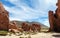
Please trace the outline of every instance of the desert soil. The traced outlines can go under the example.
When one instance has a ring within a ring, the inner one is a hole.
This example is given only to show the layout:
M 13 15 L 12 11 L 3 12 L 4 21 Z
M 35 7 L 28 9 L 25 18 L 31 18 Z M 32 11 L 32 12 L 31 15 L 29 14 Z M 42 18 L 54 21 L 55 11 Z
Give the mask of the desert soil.
M 39 34 L 31 35 L 30 34 L 31 38 L 60 38 L 60 33 L 37 33 Z M 8 36 L 0 36 L 0 38 L 19 38 L 21 36 L 11 35 L 12 36 L 6 35 Z M 27 37 L 29 35 L 20 35 L 23 37 Z

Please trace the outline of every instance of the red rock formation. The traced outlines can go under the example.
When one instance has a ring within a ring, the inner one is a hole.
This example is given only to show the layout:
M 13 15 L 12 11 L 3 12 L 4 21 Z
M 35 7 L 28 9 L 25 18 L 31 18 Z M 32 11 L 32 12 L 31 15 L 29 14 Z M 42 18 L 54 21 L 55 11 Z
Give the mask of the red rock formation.
M 49 17 L 50 27 L 49 31 L 53 31 L 54 19 L 54 15 L 53 11 L 49 11 Z
M 37 31 L 40 32 L 41 28 L 40 24 L 32 24 L 32 28 L 34 28 L 33 31 Z
M 10 22 L 9 29 L 17 29 L 18 28 L 15 22 L 11 23 Z
M 24 31 L 20 28 L 18 28 L 16 22 L 10 23 L 9 22 L 9 12 L 5 10 L 1 2 L 0 4 L 0 30 L 7 30 L 7 32 L 10 28 L 11 31 L 19 30 L 17 31 Z
M 22 29 L 25 31 L 29 31 L 30 27 L 29 27 L 28 23 L 24 23 L 26 22 L 22 23 Z
M 34 31 L 34 32 L 36 31 L 40 31 L 41 28 L 39 24 L 34 24 L 30 25 L 32 24 L 29 25 L 28 23 L 22 23 L 22 29 L 25 31 Z
M 9 22 L 9 14 L 4 8 L 2 4 L 0 2 L 0 30 L 8 30 Z
M 58 8 L 56 10 L 54 14 L 53 11 L 49 11 L 49 17 L 50 27 L 49 31 L 51 31 L 60 32 L 60 0 L 58 0 L 58 3 L 56 4 Z
M 11 30 L 8 30 L 14 32 L 17 31 L 21 31 L 22 33 L 23 29 L 22 28 L 18 28 L 16 22 L 11 23 L 9 25 L 9 29 Z

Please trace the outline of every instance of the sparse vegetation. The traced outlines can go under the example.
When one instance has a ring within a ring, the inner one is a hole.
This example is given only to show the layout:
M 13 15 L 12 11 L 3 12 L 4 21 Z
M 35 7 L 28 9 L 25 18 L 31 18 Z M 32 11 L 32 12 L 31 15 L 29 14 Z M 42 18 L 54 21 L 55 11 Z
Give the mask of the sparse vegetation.
M 38 33 L 34 32 L 31 34 L 34 35 Z
M 29 38 L 31 38 L 30 34 L 28 37 Z
M 48 33 L 46 32 L 50 29 L 48 28 L 41 28 L 41 30 L 40 32 Z
M 19 38 L 23 38 L 25 37 L 21 37 Z
M 30 32 L 26 32 L 24 33 L 25 35 L 30 34 Z
M 0 36 L 6 36 L 8 33 L 8 31 L 6 31 L 2 30 L 1 32 L 0 30 Z

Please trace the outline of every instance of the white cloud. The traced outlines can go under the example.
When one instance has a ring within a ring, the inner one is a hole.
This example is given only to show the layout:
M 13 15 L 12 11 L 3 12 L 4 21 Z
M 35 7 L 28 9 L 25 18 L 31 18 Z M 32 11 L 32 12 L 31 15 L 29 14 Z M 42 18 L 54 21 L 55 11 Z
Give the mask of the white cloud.
M 4 5 L 5 9 L 14 15 L 12 16 L 19 19 L 24 19 L 22 20 L 29 19 L 34 19 L 35 17 L 35 19 L 41 16 L 45 16 L 41 14 L 44 14 L 42 13 L 37 12 L 37 13 L 33 11 L 29 11 L 29 10 L 28 8 L 28 12 L 18 9 L 14 7 L 8 7 Z M 42 12 L 42 11 L 41 10 L 41 12 Z M 13 17 L 13 19 L 14 19 L 14 18 Z
M 56 4 L 57 0 L 45 0 L 46 5 L 47 4 L 51 4 L 52 5 Z

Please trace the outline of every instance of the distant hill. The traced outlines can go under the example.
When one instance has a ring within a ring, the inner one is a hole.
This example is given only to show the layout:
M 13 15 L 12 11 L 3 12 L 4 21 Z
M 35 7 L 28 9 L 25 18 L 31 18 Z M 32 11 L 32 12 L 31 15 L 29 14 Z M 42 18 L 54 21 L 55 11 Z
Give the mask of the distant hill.
M 28 23 L 29 24 L 34 24 L 32 23 L 39 24 L 41 25 L 41 28 L 47 28 L 49 27 L 39 22 L 32 22 L 24 21 L 20 21 L 14 20 L 9 22 L 13 23 L 15 21 L 16 22 L 18 27 L 21 27 L 21 24 L 24 22 Z

